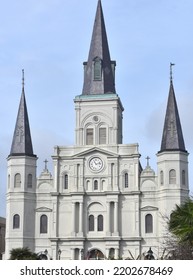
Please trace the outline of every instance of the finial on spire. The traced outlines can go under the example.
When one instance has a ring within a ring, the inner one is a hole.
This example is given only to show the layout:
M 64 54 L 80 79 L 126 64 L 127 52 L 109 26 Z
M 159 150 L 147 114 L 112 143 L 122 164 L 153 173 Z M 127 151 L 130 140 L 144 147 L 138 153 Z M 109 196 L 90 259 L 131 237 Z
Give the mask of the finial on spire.
M 170 80 L 172 83 L 173 79 L 173 71 L 172 67 L 176 65 L 174 63 L 170 63 Z
M 24 77 L 24 69 L 22 69 L 22 88 L 24 91 L 24 84 L 25 86 Z

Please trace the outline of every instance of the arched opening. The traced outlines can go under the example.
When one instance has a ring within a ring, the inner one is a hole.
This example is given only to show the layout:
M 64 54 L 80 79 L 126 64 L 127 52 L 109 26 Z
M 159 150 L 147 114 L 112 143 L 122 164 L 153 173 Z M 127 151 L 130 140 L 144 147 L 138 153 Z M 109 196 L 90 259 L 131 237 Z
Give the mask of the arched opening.
M 145 217 L 145 233 L 153 233 L 153 218 L 151 214 L 147 214 Z
M 103 215 L 99 215 L 97 218 L 98 225 L 97 226 L 97 230 L 99 231 L 103 231 Z
M 40 218 L 40 233 L 43 234 L 47 233 L 48 227 L 48 219 L 46 215 L 42 215 Z
M 20 216 L 17 214 L 16 213 L 13 217 L 13 229 L 19 229 L 20 227 Z
M 94 231 L 94 217 L 95 216 L 91 215 L 89 217 L 89 231 Z
M 176 171 L 173 169 L 169 171 L 169 184 L 176 184 Z
M 87 260 L 104 260 L 105 258 L 104 254 L 98 249 L 93 249 L 90 251 L 88 251 L 87 256 Z
M 18 172 L 16 175 L 15 173 L 14 182 L 14 187 L 16 188 L 20 188 L 21 186 L 21 176 Z

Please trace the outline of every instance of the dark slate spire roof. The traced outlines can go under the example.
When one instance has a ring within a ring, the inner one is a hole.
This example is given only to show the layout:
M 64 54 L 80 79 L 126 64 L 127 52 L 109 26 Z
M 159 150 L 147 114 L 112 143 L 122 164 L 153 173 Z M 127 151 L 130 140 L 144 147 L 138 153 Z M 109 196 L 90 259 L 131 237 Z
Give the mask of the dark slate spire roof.
M 98 3 L 95 20 L 94 24 L 92 37 L 89 54 L 88 61 L 84 63 L 85 68 L 84 77 L 84 81 L 83 90 L 82 94 L 86 95 L 91 94 L 96 94 L 115 93 L 114 70 L 116 64 L 115 61 L 111 61 L 106 31 L 101 1 L 99 0 Z M 95 79 L 94 76 L 94 64 L 97 59 L 101 62 L 101 78 Z
M 171 77 L 170 84 L 169 94 L 166 113 L 164 127 L 162 139 L 161 148 L 160 152 L 167 151 L 171 151 L 173 150 L 186 152 L 183 135 L 178 110 L 177 104 L 175 96 L 172 78 Z
M 33 153 L 33 149 L 32 145 L 30 129 L 28 117 L 27 107 L 26 104 L 24 88 L 24 70 L 22 70 L 23 74 L 22 83 L 22 91 L 19 108 L 15 127 L 12 143 L 10 154 L 10 156 L 18 156 L 22 155 L 35 156 Z

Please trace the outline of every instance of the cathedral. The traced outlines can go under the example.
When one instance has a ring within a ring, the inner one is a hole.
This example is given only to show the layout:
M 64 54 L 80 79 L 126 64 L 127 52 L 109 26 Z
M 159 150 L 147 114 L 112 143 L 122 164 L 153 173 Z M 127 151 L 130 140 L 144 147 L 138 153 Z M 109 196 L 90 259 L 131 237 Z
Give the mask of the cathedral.
M 97 8 L 89 52 L 87 61 L 83 63 L 84 71 L 84 77 L 82 93 L 74 97 L 75 115 L 75 146 L 55 146 L 53 152 L 53 175 L 48 169 L 45 160 L 45 168 L 38 178 L 36 174 L 37 157 L 34 153 L 26 102 L 23 76 L 22 91 L 10 153 L 8 157 L 7 186 L 7 203 L 6 246 L 5 259 L 9 258 L 11 249 L 20 247 L 27 247 L 32 251 L 37 253 L 44 259 L 78 260 L 83 259 L 126 259 L 132 255 L 135 259 L 139 256 L 146 254 L 150 247 L 156 259 L 162 255 L 164 237 L 166 233 L 166 223 L 162 217 L 169 215 L 176 204 L 180 204 L 187 199 L 189 194 L 188 171 L 188 153 L 185 146 L 174 89 L 172 74 L 170 78 L 169 93 L 160 148 L 157 154 L 157 172 L 151 169 L 147 157 L 147 166 L 143 169 L 140 163 L 140 152 L 138 143 L 122 144 L 123 135 L 122 130 L 123 114 L 124 108 L 120 97 L 115 90 L 115 74 L 116 62 L 111 60 L 101 1 L 98 0 Z

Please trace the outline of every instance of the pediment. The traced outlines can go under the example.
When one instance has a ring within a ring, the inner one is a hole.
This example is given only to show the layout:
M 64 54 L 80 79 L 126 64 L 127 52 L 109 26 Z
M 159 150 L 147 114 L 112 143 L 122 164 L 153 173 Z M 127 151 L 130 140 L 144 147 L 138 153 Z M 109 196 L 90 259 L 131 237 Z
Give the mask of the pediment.
M 94 147 L 89 149 L 88 149 L 82 152 L 78 153 L 74 155 L 73 154 L 73 158 L 84 157 L 92 155 L 96 153 L 100 153 L 107 156 L 108 157 L 118 157 L 118 154 L 116 153 L 110 152 L 112 151 L 107 151 L 107 150 L 96 147 Z
M 142 211 L 156 211 L 159 209 L 157 207 L 151 206 L 144 206 L 146 207 L 142 207 L 141 210 Z
M 52 209 L 51 209 L 47 207 L 38 207 L 40 208 L 36 208 L 36 212 L 52 212 Z

